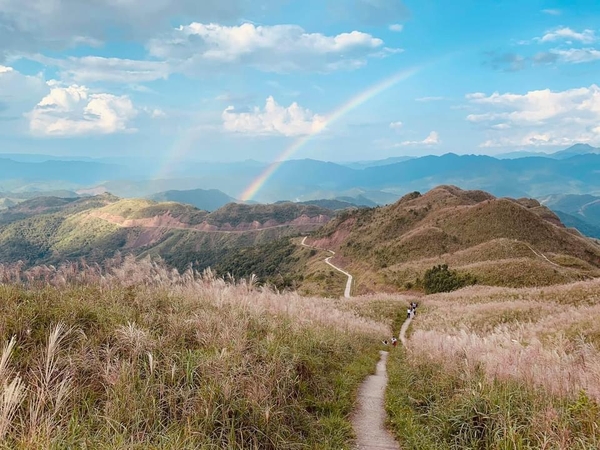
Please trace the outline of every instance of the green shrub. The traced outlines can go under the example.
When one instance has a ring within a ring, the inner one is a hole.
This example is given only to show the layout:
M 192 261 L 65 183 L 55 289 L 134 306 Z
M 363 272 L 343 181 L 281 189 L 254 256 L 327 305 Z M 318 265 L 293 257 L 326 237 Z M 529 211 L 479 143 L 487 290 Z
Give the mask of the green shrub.
M 470 274 L 460 274 L 455 271 L 451 271 L 446 264 L 442 265 L 438 265 L 426 271 L 424 276 L 423 285 L 426 293 L 430 294 L 442 292 L 450 292 L 461 288 L 465 286 L 475 284 L 476 282 L 476 278 Z

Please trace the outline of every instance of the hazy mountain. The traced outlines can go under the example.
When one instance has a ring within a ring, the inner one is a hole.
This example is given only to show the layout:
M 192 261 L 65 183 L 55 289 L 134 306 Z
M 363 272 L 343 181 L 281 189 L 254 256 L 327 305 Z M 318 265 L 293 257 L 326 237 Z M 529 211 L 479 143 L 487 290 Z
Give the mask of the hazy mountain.
M 285 199 L 301 201 L 362 196 L 375 204 L 390 204 L 406 192 L 415 190 L 424 191 L 441 184 L 453 184 L 468 189 L 483 189 L 495 195 L 517 197 L 539 197 L 557 192 L 573 194 L 600 194 L 600 156 L 592 146 L 578 145 L 553 155 L 503 159 L 477 155 L 458 155 L 426 156 L 397 162 L 401 157 L 378 161 L 359 162 L 352 168 L 345 165 L 308 159 L 284 161 L 262 182 L 260 177 L 265 173 L 266 164 L 251 160 L 231 163 L 194 163 L 166 165 L 148 161 L 142 162 L 135 168 L 103 162 L 65 161 L 58 160 L 34 163 L 3 160 L 0 166 L 0 190 L 8 191 L 47 190 L 62 188 L 72 189 L 76 187 L 79 193 L 92 194 L 110 192 L 121 197 L 135 198 L 152 196 L 167 191 L 202 190 L 218 189 L 231 198 L 241 198 L 249 186 L 261 184 L 252 199 L 266 204 Z M 120 159 L 129 164 L 134 163 L 126 159 Z
M 540 157 L 558 159 L 565 159 L 573 156 L 594 153 L 600 153 L 600 149 L 592 147 L 588 144 L 576 144 L 563 150 L 552 153 L 525 151 L 517 151 L 496 155 L 495 157 L 499 159 L 514 159 L 530 157 Z
M 9 159 L 0 159 L 0 181 L 8 180 L 39 181 L 46 181 L 51 180 L 71 182 L 83 185 L 116 178 L 127 176 L 129 172 L 127 168 L 123 166 L 93 162 L 52 160 L 43 162 L 26 162 L 16 161 Z
M 593 238 L 600 239 L 600 226 L 595 225 L 584 220 L 578 216 L 573 215 L 565 213 L 561 211 L 556 210 L 555 212 L 565 226 L 577 229 L 582 234 Z
M 550 154 L 543 152 L 519 151 L 512 152 L 504 153 L 493 156 L 496 158 L 499 159 L 513 159 L 529 157 L 552 157 L 552 154 Z
M 297 203 L 308 205 L 313 205 L 329 209 L 335 211 L 347 209 L 352 209 L 360 206 L 350 202 L 337 199 L 320 199 L 318 200 L 311 200 Z
M 600 154 L 600 148 L 593 147 L 588 144 L 576 144 L 566 149 L 553 153 L 551 156 L 558 159 L 564 159 L 569 158 L 573 156 L 591 154 Z
M 191 205 L 203 210 L 209 211 L 213 211 L 218 209 L 229 203 L 237 201 L 235 199 L 216 189 L 208 190 L 198 189 L 181 191 L 175 190 L 158 193 L 148 197 L 152 200 L 159 202 L 176 202 Z
M 376 207 L 378 204 L 375 202 L 362 195 L 360 195 L 356 197 L 351 197 L 345 196 L 337 197 L 338 200 L 345 201 L 353 204 L 357 206 L 368 207 Z
M 598 229 L 600 229 L 600 196 L 586 195 L 572 195 L 559 194 L 542 197 L 540 200 L 543 204 L 553 210 L 560 216 L 565 218 L 565 224 L 577 228 L 580 232 L 589 236 L 598 237 Z
M 52 155 L 36 154 L 30 154 L 26 153 L 22 154 L 16 153 L 0 153 L 0 159 L 8 159 L 19 162 L 36 163 L 44 162 L 49 161 L 77 161 L 96 162 L 100 162 L 100 159 L 93 158 L 87 157 L 56 156 Z
M 385 159 L 379 160 L 362 161 L 341 163 L 341 165 L 354 169 L 360 170 L 365 168 L 381 166 L 393 164 L 405 161 L 416 158 L 412 156 L 400 156 L 398 157 L 390 157 Z

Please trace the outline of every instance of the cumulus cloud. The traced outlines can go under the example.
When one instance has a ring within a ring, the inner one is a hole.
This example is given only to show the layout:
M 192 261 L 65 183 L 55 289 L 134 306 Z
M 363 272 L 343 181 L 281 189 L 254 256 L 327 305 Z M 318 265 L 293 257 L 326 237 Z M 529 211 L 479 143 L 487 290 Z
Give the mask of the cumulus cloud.
M 304 71 L 325 72 L 343 69 L 352 69 L 363 66 L 369 56 L 381 56 L 383 41 L 366 33 L 355 31 L 329 36 L 318 33 L 308 33 L 301 27 L 293 25 L 258 26 L 248 23 L 237 26 L 225 26 L 217 24 L 194 23 L 175 28 L 169 35 L 150 40 L 148 46 L 150 54 L 157 58 L 169 60 L 176 69 L 186 72 L 204 72 L 216 66 L 247 65 L 268 72 L 279 72 Z
M 256 2 L 245 0 L 100 0 L 89 1 L 73 0 L 38 0 L 32 1 L 12 0 L 1 0 L 0 5 L 0 41 L 4 51 L 38 51 L 42 48 L 60 48 L 82 44 L 97 45 L 106 38 L 106 29 L 122 31 L 129 38 L 145 38 L 155 34 L 157 29 L 168 27 L 172 17 L 193 17 L 208 21 L 213 20 L 229 20 L 238 18 L 250 8 L 257 6 Z M 260 0 L 259 6 L 269 2 L 278 0 Z
M 307 135 L 319 133 L 325 128 L 326 122 L 325 117 L 314 113 L 307 109 L 303 108 L 294 102 L 287 108 L 278 104 L 273 97 L 268 97 L 264 109 L 256 107 L 250 111 L 236 111 L 233 106 L 226 108 L 222 114 L 223 126 L 225 131 L 255 135 L 272 135 L 295 136 Z
M 436 131 L 432 131 L 424 140 L 420 141 L 406 141 L 399 144 L 402 146 L 430 146 L 437 145 L 441 143 L 441 141 L 439 137 L 439 133 Z
M 550 52 L 551 55 L 555 55 L 556 58 L 560 60 L 568 63 L 572 63 L 576 64 L 590 62 L 600 60 L 600 50 L 592 48 L 582 48 L 578 49 L 569 49 L 565 50 L 555 49 Z
M 389 30 L 395 32 L 402 32 L 404 27 L 402 24 L 393 24 L 389 26 Z
M 30 130 L 33 134 L 45 136 L 73 136 L 97 134 L 109 134 L 121 132 L 134 131 L 128 127 L 128 123 L 138 114 L 128 96 L 116 96 L 105 93 L 91 93 L 89 89 L 84 86 L 73 85 L 65 87 L 50 82 L 51 92 L 43 98 L 28 115 L 30 122 Z
M 9 121 L 22 120 L 25 112 L 30 110 L 39 100 L 43 96 L 50 90 L 41 75 L 31 76 L 23 74 L 11 67 L 0 65 L 0 106 L 0 120 L 5 121 Z
M 600 138 L 597 127 L 600 122 L 600 89 L 596 84 L 591 86 L 555 92 L 548 89 L 527 92 L 527 94 L 497 93 L 487 96 L 479 93 L 466 96 L 474 108 L 479 108 L 479 112 L 468 115 L 466 120 L 489 129 L 491 137 L 481 145 L 485 147 L 567 145 L 579 142 L 598 142 Z M 511 133 L 502 133 L 509 128 Z
M 535 38 L 540 42 L 544 43 L 549 42 L 553 42 L 562 40 L 567 41 L 578 41 L 584 43 L 593 43 L 597 39 L 593 30 L 587 29 L 581 32 L 577 32 L 568 27 L 562 27 L 548 32 L 540 38 Z
M 397 121 L 395 122 L 391 122 L 389 126 L 391 128 L 389 129 L 397 130 L 403 127 L 403 123 L 401 121 Z

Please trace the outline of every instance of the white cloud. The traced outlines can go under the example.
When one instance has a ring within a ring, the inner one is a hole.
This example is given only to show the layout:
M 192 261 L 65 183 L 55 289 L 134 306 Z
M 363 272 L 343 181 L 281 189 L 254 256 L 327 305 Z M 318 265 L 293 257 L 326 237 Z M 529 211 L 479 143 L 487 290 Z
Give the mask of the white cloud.
M 38 98 L 43 92 L 47 91 L 47 87 L 41 75 L 32 76 L 24 75 L 11 67 L 0 65 L 0 100 L 6 102 L 18 101 L 29 98 L 33 96 Z
M 587 29 L 581 32 L 577 32 L 567 27 L 562 27 L 552 31 L 548 31 L 544 36 L 540 38 L 536 38 L 536 40 L 542 43 L 551 42 L 562 40 L 571 41 L 579 41 L 583 43 L 592 43 L 596 41 L 595 31 Z
M 92 93 L 84 86 L 74 85 L 63 87 L 54 82 L 49 84 L 51 88 L 50 93 L 43 98 L 28 115 L 30 122 L 30 130 L 33 134 L 47 136 L 73 136 L 95 134 L 110 134 L 120 132 L 134 131 L 128 127 L 128 122 L 136 116 L 137 112 L 128 96 L 116 96 L 105 93 Z
M 80 84 L 94 82 L 132 83 L 133 84 L 168 78 L 170 70 L 168 64 L 163 61 L 149 61 L 99 57 L 93 56 L 79 57 L 71 57 L 64 59 L 49 58 L 41 55 L 36 55 L 29 58 L 47 65 L 60 68 L 60 78 L 70 83 Z
M 441 101 L 446 100 L 446 98 L 441 96 L 425 96 L 427 97 L 423 97 L 415 99 L 416 101 L 421 102 L 428 102 Z
M 245 11 L 257 6 L 255 2 L 244 0 L 98 0 L 91 1 L 73 0 L 0 0 L 0 42 L 4 51 L 38 51 L 42 48 L 63 48 L 82 44 L 97 46 L 106 38 L 106 30 L 119 31 L 129 39 L 143 39 L 156 34 L 157 30 L 168 28 L 173 17 L 193 17 L 205 20 L 230 20 L 239 18 Z M 259 8 L 272 0 L 260 0 Z
M 403 127 L 403 123 L 401 121 L 397 121 L 395 122 L 391 122 L 389 126 L 391 128 L 389 129 L 397 130 Z
M 497 93 L 485 97 L 480 94 L 467 96 L 474 108 L 479 108 L 479 112 L 468 115 L 466 120 L 489 129 L 492 137 L 481 145 L 486 147 L 562 145 L 568 145 L 578 142 L 600 142 L 600 136 L 596 128 L 600 122 L 600 89 L 596 84 L 592 86 L 555 92 L 548 89 L 528 92 L 525 94 Z M 502 132 L 509 129 L 509 133 Z
M 163 110 L 159 108 L 154 108 L 144 107 L 140 109 L 152 119 L 161 119 L 167 117 L 167 114 Z
M 173 30 L 169 35 L 149 41 L 148 48 L 153 57 L 169 60 L 179 70 L 186 72 L 205 72 L 216 66 L 245 65 L 269 72 L 313 71 L 322 72 L 344 69 L 353 69 L 364 65 L 369 56 L 382 56 L 383 41 L 366 33 L 355 31 L 329 36 L 318 33 L 309 33 L 299 26 L 291 25 L 259 26 L 248 23 L 237 26 L 226 26 L 215 24 L 192 23 Z M 387 53 L 394 53 L 395 49 L 387 49 Z
M 439 137 L 439 133 L 436 131 L 432 131 L 424 140 L 420 141 L 406 141 L 401 143 L 400 146 L 414 146 L 423 145 L 430 146 L 437 145 L 441 143 L 441 141 Z
M 545 14 L 554 16 L 558 16 L 562 14 L 562 11 L 558 9 L 544 9 L 541 11 Z
M 404 25 L 402 24 L 393 24 L 389 26 L 389 30 L 395 32 L 402 32 L 404 27 Z
M 222 114 L 223 126 L 226 131 L 231 132 L 255 135 L 274 135 L 295 136 L 315 134 L 320 132 L 325 128 L 326 122 L 325 117 L 316 114 L 307 109 L 303 108 L 294 102 L 288 108 L 278 105 L 273 97 L 269 97 L 263 110 L 257 107 L 249 112 L 237 112 L 233 106 L 226 108 Z
M 576 49 L 571 49 L 566 50 L 554 49 L 550 53 L 557 56 L 561 61 L 574 64 L 590 62 L 600 60 L 600 50 L 592 48 L 586 48 Z
M 33 76 L 25 75 L 10 67 L 0 65 L 0 125 L 4 128 L 1 133 L 16 133 L 25 132 L 25 122 L 23 119 L 23 114 L 31 109 L 39 100 L 42 96 L 46 95 L 49 89 L 41 75 L 37 75 Z

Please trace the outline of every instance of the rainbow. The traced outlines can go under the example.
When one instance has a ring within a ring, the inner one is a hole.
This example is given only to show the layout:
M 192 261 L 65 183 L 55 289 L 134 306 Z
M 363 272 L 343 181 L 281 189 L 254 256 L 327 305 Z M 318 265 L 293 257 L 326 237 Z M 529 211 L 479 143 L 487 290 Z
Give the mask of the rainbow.
M 287 148 L 239 195 L 240 200 L 245 202 L 251 200 L 277 170 L 283 162 L 287 160 L 312 139 L 352 110 L 356 108 L 390 88 L 398 83 L 407 79 L 419 71 L 422 67 L 415 67 L 398 72 L 391 76 L 373 85 L 361 93 L 357 95 L 342 105 L 326 117 L 325 126 L 321 127 L 319 130 L 300 138 Z

